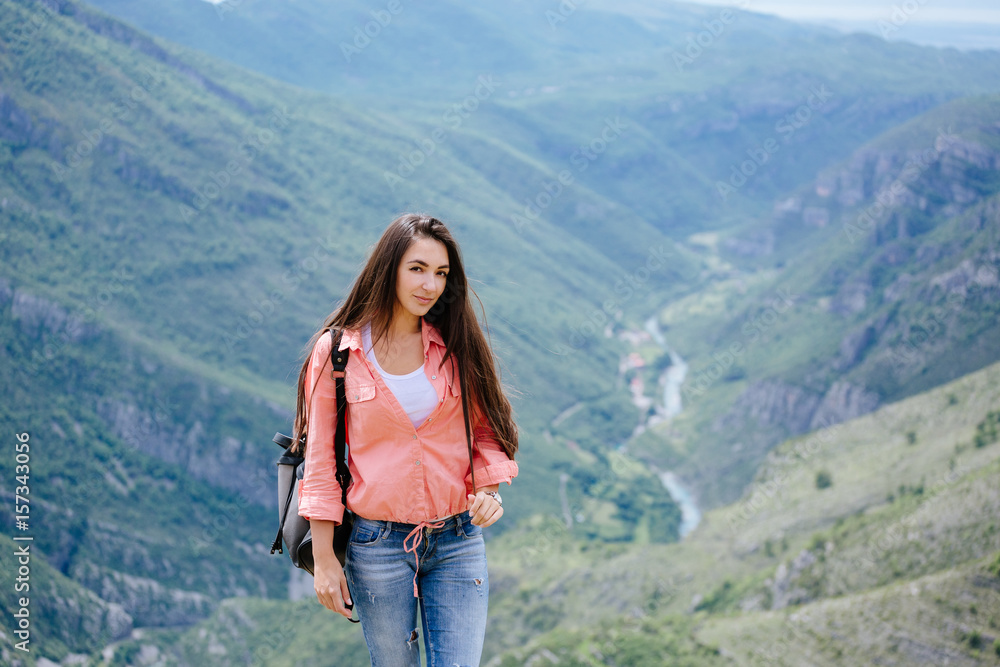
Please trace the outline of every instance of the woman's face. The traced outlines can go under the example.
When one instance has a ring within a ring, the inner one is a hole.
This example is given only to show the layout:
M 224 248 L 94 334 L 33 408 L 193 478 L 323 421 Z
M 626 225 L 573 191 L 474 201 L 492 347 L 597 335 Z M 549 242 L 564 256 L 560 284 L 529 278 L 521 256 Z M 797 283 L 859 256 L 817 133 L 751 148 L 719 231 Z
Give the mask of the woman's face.
M 447 247 L 442 243 L 434 239 L 424 238 L 417 238 L 411 244 L 402 258 L 397 270 L 396 290 L 397 304 L 403 311 L 419 318 L 427 313 L 444 291 L 449 269 Z

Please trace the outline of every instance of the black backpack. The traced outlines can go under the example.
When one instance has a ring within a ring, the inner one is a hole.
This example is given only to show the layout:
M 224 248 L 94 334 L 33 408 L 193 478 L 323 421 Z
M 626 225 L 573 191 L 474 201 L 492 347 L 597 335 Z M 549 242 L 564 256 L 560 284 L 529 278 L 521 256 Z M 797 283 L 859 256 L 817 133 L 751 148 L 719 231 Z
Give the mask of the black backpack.
M 292 452 L 293 439 L 279 432 L 275 434 L 273 441 L 283 448 L 284 452 L 276 463 L 278 467 L 278 497 L 279 527 L 269 553 L 284 553 L 282 542 L 288 547 L 288 552 L 294 566 L 314 574 L 314 562 L 312 550 L 312 538 L 309 521 L 298 514 L 298 482 L 304 475 L 304 455 L 306 444 L 304 436 L 298 453 Z M 346 431 L 346 401 L 344 377 L 335 377 L 337 416 L 335 439 L 336 477 L 342 489 L 342 501 L 345 507 L 343 521 L 334 529 L 334 551 L 342 566 L 345 561 L 346 550 L 353 522 L 353 513 L 346 509 L 346 496 L 351 477 L 347 462 Z M 342 334 L 331 331 L 333 342 L 331 357 L 333 371 L 342 375 L 346 367 L 350 350 L 338 350 Z

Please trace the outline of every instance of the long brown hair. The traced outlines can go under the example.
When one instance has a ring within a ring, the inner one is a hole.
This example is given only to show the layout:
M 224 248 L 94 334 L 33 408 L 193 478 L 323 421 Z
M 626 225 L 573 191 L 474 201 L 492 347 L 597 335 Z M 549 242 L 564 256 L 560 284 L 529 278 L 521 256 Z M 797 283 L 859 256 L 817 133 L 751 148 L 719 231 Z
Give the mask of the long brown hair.
M 305 358 L 299 375 L 297 401 L 294 429 L 296 446 L 308 432 L 308 413 L 305 403 L 305 380 L 313 348 L 322 335 L 331 330 L 358 329 L 370 322 L 374 341 L 388 334 L 396 302 L 397 269 L 408 247 L 419 237 L 440 241 L 447 248 L 449 268 L 444 291 L 424 319 L 438 327 L 447 349 L 442 364 L 451 361 L 460 381 L 462 401 L 468 431 L 470 420 L 475 424 L 481 417 L 489 425 L 510 459 L 514 459 L 518 446 L 518 430 L 513 418 L 512 407 L 502 387 L 491 348 L 477 320 L 469 295 L 478 297 L 468 284 L 458 245 L 446 226 L 439 219 L 419 214 L 404 214 L 390 223 L 373 249 L 364 267 L 356 279 L 346 300 L 327 317 L 322 328 L 313 335 L 305 349 Z M 482 412 L 469 412 L 475 406 Z

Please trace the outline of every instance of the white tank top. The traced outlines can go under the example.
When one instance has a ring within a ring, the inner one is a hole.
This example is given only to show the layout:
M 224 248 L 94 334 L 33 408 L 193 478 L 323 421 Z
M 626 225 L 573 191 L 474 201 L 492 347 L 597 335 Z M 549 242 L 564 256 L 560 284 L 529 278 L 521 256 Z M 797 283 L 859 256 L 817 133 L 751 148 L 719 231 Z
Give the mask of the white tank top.
M 437 393 L 424 371 L 423 365 L 412 372 L 405 375 L 396 375 L 388 373 L 379 365 L 373 347 L 370 325 L 365 325 L 362 331 L 363 344 L 366 355 L 369 360 L 375 367 L 392 393 L 408 416 L 414 427 L 419 426 L 431 414 L 438 403 Z

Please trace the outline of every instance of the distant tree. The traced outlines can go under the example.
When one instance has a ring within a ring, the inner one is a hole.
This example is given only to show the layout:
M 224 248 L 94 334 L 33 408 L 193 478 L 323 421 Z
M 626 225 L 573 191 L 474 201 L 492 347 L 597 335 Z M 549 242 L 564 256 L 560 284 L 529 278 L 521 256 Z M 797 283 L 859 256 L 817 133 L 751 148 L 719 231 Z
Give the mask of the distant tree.
M 975 447 L 980 448 L 993 443 L 1000 439 L 1000 411 L 990 411 L 986 416 L 976 427 L 976 432 L 974 438 Z
M 970 648 L 977 650 L 981 649 L 983 645 L 983 639 L 981 634 L 978 630 L 974 630 L 965 634 L 965 638 Z
M 988 568 L 991 573 L 1000 578 L 1000 552 L 998 552 L 996 557 Z
M 816 475 L 816 481 L 815 479 L 816 488 L 821 490 L 832 486 L 833 482 L 831 472 L 824 470 L 820 470 Z

